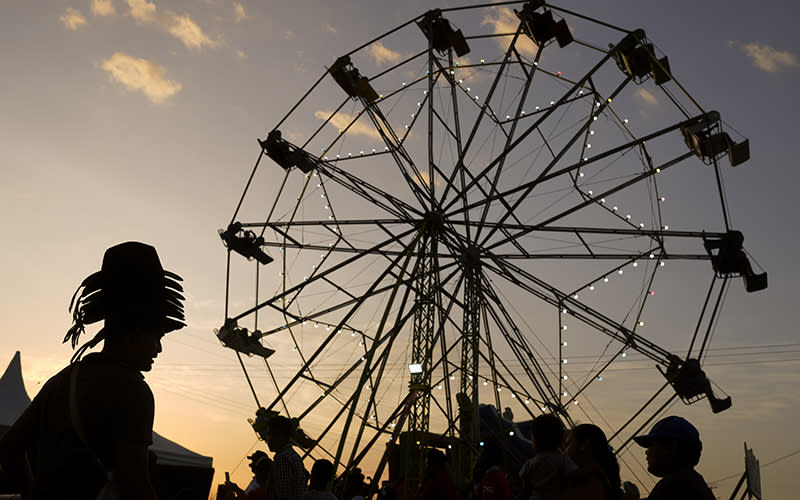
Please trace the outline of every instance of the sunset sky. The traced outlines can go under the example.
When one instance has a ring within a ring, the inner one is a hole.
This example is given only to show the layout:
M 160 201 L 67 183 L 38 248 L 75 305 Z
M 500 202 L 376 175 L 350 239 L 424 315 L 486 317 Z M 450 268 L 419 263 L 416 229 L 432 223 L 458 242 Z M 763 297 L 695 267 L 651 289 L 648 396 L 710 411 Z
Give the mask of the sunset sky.
M 216 485 L 227 470 L 240 485 L 249 481 L 246 456 L 260 446 L 247 422 L 256 408 L 234 353 L 221 346 L 211 331 L 224 321 L 226 252 L 216 231 L 227 226 L 260 148 L 258 143 L 337 57 L 429 9 L 470 4 L 453 0 L 389 2 L 384 0 L 331 1 L 287 0 L 4 0 L 0 6 L 0 219 L 4 235 L 0 263 L 0 313 L 4 321 L 0 344 L 0 368 L 20 350 L 26 387 L 32 398 L 44 381 L 70 361 L 71 349 L 60 342 L 71 323 L 67 309 L 71 295 L 84 277 L 99 269 L 104 249 L 122 241 L 137 240 L 155 245 L 165 268 L 184 276 L 188 328 L 165 337 L 164 351 L 146 378 L 156 397 L 155 431 L 214 460 Z M 796 82 L 800 74 L 800 43 L 795 29 L 800 7 L 794 2 L 767 0 L 761 2 L 606 0 L 569 0 L 555 5 L 631 29 L 641 27 L 669 58 L 672 70 L 695 99 L 722 113 L 725 123 L 750 140 L 751 160 L 732 170 L 725 161 L 726 191 L 734 227 L 744 232 L 747 252 L 770 274 L 768 290 L 747 295 L 738 279 L 731 287 L 705 366 L 711 378 L 733 397 L 734 407 L 714 416 L 705 403 L 672 408 L 696 424 L 705 444 L 699 469 L 721 498 L 728 498 L 743 468 L 743 441 L 753 448 L 763 467 L 761 475 L 765 499 L 790 500 L 797 494 L 792 475 L 800 463 L 800 446 L 798 386 L 800 378 L 800 345 L 796 333 L 796 284 L 800 281 L 796 157 Z M 402 38 L 366 49 L 374 67 L 386 67 L 409 53 Z M 643 120 L 669 103 L 643 90 L 634 102 Z M 472 24 L 487 31 L 498 28 L 504 14 L 499 8 L 490 14 L 480 11 Z M 322 115 L 340 103 L 338 99 L 309 112 L 300 127 L 318 127 Z M 624 401 L 638 371 L 620 384 L 619 401 Z M 645 491 L 654 484 L 631 457 Z M 639 369 L 654 371 L 645 358 L 631 356 Z M 668 337 L 657 341 L 676 349 L 687 347 Z M 266 386 L 259 391 L 266 400 L 274 396 Z M 676 304 L 674 316 L 691 315 Z M 643 462 L 643 449 L 629 452 Z M 280 370 L 300 369 L 277 362 Z

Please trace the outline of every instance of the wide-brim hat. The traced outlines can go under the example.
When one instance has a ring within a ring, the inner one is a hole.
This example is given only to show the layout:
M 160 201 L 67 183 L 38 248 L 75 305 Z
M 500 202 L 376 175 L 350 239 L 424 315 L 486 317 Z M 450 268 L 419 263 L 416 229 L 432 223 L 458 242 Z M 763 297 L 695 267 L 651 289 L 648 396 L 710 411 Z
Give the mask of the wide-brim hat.
M 678 416 L 668 416 L 657 422 L 648 434 L 634 437 L 634 441 L 641 446 L 646 448 L 650 446 L 655 439 L 670 439 L 690 443 L 695 443 L 700 441 L 699 432 L 692 424 L 683 418 Z
M 85 325 L 104 320 L 122 324 L 160 328 L 165 333 L 185 327 L 182 288 L 178 282 L 183 280 L 180 276 L 163 268 L 155 248 L 146 244 L 132 241 L 119 244 L 107 249 L 104 255 L 101 269 L 85 278 L 74 294 L 70 306 L 74 323 L 64 340 L 71 339 L 74 348 Z

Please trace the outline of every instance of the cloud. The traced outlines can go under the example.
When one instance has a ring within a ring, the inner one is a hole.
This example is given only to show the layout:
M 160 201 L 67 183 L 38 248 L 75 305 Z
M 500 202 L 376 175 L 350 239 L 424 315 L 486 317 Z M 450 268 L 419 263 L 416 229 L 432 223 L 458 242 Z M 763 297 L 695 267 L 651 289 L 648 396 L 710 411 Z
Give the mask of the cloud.
M 327 120 L 330 116 L 329 124 L 339 130 L 343 130 L 350 126 L 347 130 L 348 134 L 360 135 L 377 140 L 382 140 L 380 133 L 372 124 L 367 117 L 363 117 L 350 125 L 356 117 L 347 113 L 339 112 L 332 116 L 333 111 L 327 110 L 315 111 L 314 116 L 321 120 Z
M 244 7 L 241 3 L 234 3 L 234 8 L 235 22 L 239 22 L 247 18 L 247 14 Z
M 210 39 L 203 31 L 198 24 L 187 15 L 180 16 L 178 15 L 173 15 L 168 25 L 166 25 L 168 32 L 183 42 L 186 47 L 192 49 L 199 49 L 205 46 L 215 47 L 220 43 Z
M 138 21 L 149 23 L 154 23 L 158 21 L 155 4 L 151 3 L 146 0 L 126 0 L 130 9 L 130 15 Z
M 60 16 L 59 19 L 66 28 L 75 31 L 88 24 L 85 18 L 76 8 L 68 7 L 65 12 L 65 13 Z
M 337 29 L 334 27 L 328 24 L 326 24 L 325 27 L 326 31 L 330 32 L 331 33 L 337 33 Z
M 242 50 L 237 50 L 236 53 L 237 58 L 241 59 L 242 60 L 246 60 L 248 57 L 248 55 Z
M 167 10 L 163 15 L 158 13 L 155 4 L 144 0 L 126 0 L 130 10 L 129 14 L 138 22 L 149 24 L 154 24 L 163 29 L 181 41 L 188 49 L 201 49 L 205 47 L 213 48 L 221 45 L 221 41 L 211 39 L 202 29 L 188 14 L 180 15 Z
M 293 40 L 295 37 L 295 35 L 293 31 L 289 30 L 284 32 L 284 39 L 287 40 Z
M 634 94 L 635 97 L 646 103 L 654 106 L 660 104 L 657 98 L 654 94 L 643 88 L 639 88 Z
M 779 51 L 770 45 L 755 43 L 750 43 L 740 47 L 745 54 L 750 57 L 756 67 L 768 73 L 774 74 L 779 72 L 784 69 L 800 66 L 797 56 L 788 51 Z M 729 47 L 736 44 L 729 43 Z
M 399 53 L 387 48 L 380 42 L 376 42 L 370 46 L 368 50 L 370 54 L 375 60 L 376 64 L 381 65 L 385 63 L 397 63 L 404 57 Z
M 92 13 L 96 16 L 107 16 L 114 15 L 116 12 L 111 0 L 92 0 L 91 9 Z
M 150 101 L 156 104 L 161 104 L 181 90 L 182 86 L 179 82 L 165 79 L 164 75 L 165 71 L 163 67 L 154 62 L 133 57 L 123 53 L 117 52 L 107 60 L 103 61 L 102 69 L 109 73 L 111 80 L 120 83 L 129 90 L 135 92 L 141 92 L 147 96 Z
M 512 9 L 505 7 L 495 9 L 495 14 L 487 14 L 480 23 L 483 25 L 490 25 L 492 29 L 492 34 L 511 34 L 515 33 L 519 25 L 520 21 Z M 520 53 L 529 57 L 534 57 L 537 52 L 537 45 L 528 37 L 522 32 L 517 40 L 516 47 Z M 495 39 L 503 49 L 506 49 L 511 40 L 511 37 L 499 37 Z

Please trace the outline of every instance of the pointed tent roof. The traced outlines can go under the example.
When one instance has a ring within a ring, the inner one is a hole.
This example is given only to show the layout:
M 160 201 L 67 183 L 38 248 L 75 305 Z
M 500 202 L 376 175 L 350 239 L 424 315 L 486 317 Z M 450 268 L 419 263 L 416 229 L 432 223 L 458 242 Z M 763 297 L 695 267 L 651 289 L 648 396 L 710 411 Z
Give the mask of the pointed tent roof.
M 10 427 L 32 401 L 26 392 L 22 376 L 20 351 L 17 351 L 8 366 L 0 381 L 0 427 Z M 187 449 L 153 431 L 153 444 L 150 449 L 156 453 L 158 464 L 208 468 L 212 467 L 212 457 L 204 456 Z
M 20 352 L 17 351 L 0 379 L 0 425 L 10 426 L 25 409 L 30 404 L 31 400 L 26 391 L 22 376 L 20 356 Z

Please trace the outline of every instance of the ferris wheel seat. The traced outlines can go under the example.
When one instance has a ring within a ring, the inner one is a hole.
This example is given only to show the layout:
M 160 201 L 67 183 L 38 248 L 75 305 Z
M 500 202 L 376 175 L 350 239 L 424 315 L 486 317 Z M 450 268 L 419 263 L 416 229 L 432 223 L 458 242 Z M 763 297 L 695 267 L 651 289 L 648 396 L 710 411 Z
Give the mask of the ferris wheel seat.
M 548 10 L 541 13 L 533 12 L 544 3 L 530 2 L 520 11 L 514 11 L 518 18 L 524 23 L 523 28 L 526 35 L 540 47 L 555 39 L 562 48 L 571 43 L 574 39 L 568 26 L 564 19 L 557 21 L 553 18 L 552 11 Z
M 296 167 L 304 173 L 308 173 L 316 167 L 316 162 L 309 154 L 282 138 L 280 130 L 273 130 L 268 135 L 267 139 L 263 141 L 259 140 L 262 149 L 270 158 L 287 171 L 293 167 Z
M 264 334 L 258 330 L 253 331 L 251 335 L 246 328 L 238 326 L 236 320 L 229 317 L 221 328 L 214 330 L 217 336 L 224 346 L 249 356 L 255 355 L 266 359 L 276 352 L 275 351 L 262 345 L 260 341 Z
M 760 274 L 746 275 L 744 277 L 745 287 L 747 292 L 754 292 L 766 289 L 768 285 L 767 280 L 767 274 L 768 273 L 764 272 Z
M 747 161 L 750 157 L 749 146 L 749 139 L 745 139 L 744 141 L 729 146 L 728 151 L 728 156 L 731 166 L 736 166 Z
M 360 97 L 371 103 L 379 98 L 378 94 L 370 84 L 368 79 L 360 74 L 357 68 L 354 67 L 349 56 L 343 56 L 338 58 L 328 71 L 337 83 L 351 98 L 356 99 Z
M 763 272 L 759 274 L 755 273 L 747 255 L 743 249 L 743 234 L 739 231 L 728 231 L 725 235 L 719 238 L 704 238 L 704 246 L 711 259 L 713 270 L 721 277 L 742 277 L 745 284 L 746 291 L 751 292 L 759 291 L 767 288 L 767 273 Z
M 435 9 L 427 12 L 421 20 L 416 23 L 426 36 L 434 49 L 441 53 L 445 52 L 451 48 L 456 52 L 457 56 L 462 57 L 471 51 L 461 30 L 454 30 L 451 26 L 448 20 L 442 17 L 440 9 Z
M 716 397 L 713 392 L 710 381 L 702 369 L 697 359 L 689 359 L 683 362 L 676 358 L 671 360 L 665 372 L 659 365 L 659 370 L 665 377 L 681 399 L 686 404 L 692 404 L 704 398 L 708 398 L 713 413 L 718 413 L 732 407 L 732 401 L 730 397 L 722 398 Z
M 749 139 L 736 143 L 727 132 L 721 131 L 719 112 L 712 111 L 694 119 L 692 123 L 682 126 L 681 130 L 686 144 L 705 164 L 709 165 L 727 153 L 731 166 L 736 166 L 750 159 L 749 146 Z
M 265 243 L 263 237 L 257 237 L 253 231 L 249 230 L 243 230 L 241 222 L 236 222 L 229 225 L 226 230 L 219 230 L 219 234 L 224 244 L 229 250 L 237 253 L 250 260 L 255 260 L 263 265 L 268 264 L 275 260 L 260 249 Z

